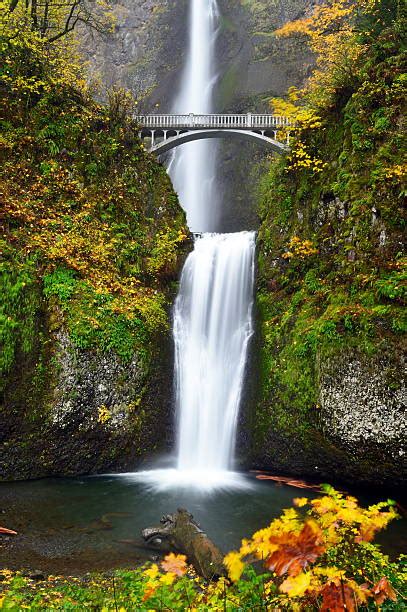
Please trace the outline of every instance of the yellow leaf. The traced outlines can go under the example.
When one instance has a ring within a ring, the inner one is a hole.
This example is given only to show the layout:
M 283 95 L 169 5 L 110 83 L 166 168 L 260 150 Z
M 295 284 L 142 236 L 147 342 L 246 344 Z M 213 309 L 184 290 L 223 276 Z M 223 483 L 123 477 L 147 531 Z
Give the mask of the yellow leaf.
M 289 597 L 299 597 L 304 595 L 307 590 L 310 586 L 311 580 L 311 574 L 303 572 L 294 577 L 290 575 L 280 586 L 280 590 L 285 593 L 287 593 Z
M 159 572 L 158 566 L 156 564 L 152 564 L 152 566 L 143 572 L 143 574 L 153 580 L 158 576 Z
M 242 573 L 244 568 L 244 564 L 241 560 L 239 553 L 234 551 L 229 552 L 224 559 L 224 563 L 228 570 L 229 575 L 231 580 L 235 582 L 239 579 Z
M 176 578 L 176 574 L 171 572 L 168 573 L 164 574 L 160 577 L 160 583 L 161 583 L 167 586 L 172 585 Z

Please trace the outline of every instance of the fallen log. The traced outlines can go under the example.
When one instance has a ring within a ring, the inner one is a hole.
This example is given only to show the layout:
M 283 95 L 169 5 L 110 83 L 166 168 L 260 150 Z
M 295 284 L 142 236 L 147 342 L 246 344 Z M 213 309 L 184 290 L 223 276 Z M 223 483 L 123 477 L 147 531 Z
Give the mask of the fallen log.
M 261 480 L 271 480 L 277 483 L 302 489 L 308 489 L 317 492 L 323 491 L 321 485 L 306 483 L 305 481 L 296 479 L 290 477 L 276 476 L 271 474 L 267 472 L 261 472 L 257 470 L 252 470 L 251 472 L 256 474 L 256 479 Z
M 0 534 L 9 535 L 17 535 L 17 532 L 13 530 L 8 529 L 3 527 L 0 527 Z
M 209 538 L 201 529 L 198 523 L 193 520 L 193 516 L 187 510 L 179 508 L 176 513 L 163 516 L 160 522 L 160 526 L 147 528 L 142 531 L 142 537 L 147 543 L 162 544 L 163 541 L 169 545 L 172 550 L 178 553 L 185 554 L 189 563 L 193 566 L 198 574 L 209 580 L 225 575 L 225 568 L 223 564 L 223 556 L 221 552 Z

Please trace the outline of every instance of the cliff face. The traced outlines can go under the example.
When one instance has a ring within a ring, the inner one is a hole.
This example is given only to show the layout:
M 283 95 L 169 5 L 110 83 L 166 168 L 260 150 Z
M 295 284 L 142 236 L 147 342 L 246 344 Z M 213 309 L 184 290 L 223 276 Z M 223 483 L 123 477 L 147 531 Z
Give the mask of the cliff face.
M 402 117 L 405 112 L 405 93 L 401 75 L 403 63 L 398 24 L 380 25 L 375 19 L 373 35 L 367 32 L 363 60 L 344 88 L 339 90 L 331 104 L 321 104 L 318 110 L 320 127 L 303 131 L 300 151 L 314 159 L 307 164 L 294 162 L 296 148 L 288 159 L 276 160 L 263 180 L 259 240 L 259 276 L 258 293 L 261 372 L 261 392 L 253 414 L 251 459 L 256 466 L 347 481 L 394 486 L 405 481 L 406 426 L 404 417 L 406 401 L 405 374 L 405 259 L 403 255 L 403 231 L 405 227 L 405 213 L 401 204 L 405 188 L 401 172 L 405 139 Z
M 93 33 L 83 33 L 81 49 L 88 61 L 91 75 L 108 88 L 114 86 L 128 88 L 139 100 L 140 110 L 169 112 L 185 55 L 187 34 L 187 0 L 146 0 L 142 2 L 132 2 L 132 0 L 119 0 L 112 10 L 117 24 L 112 35 L 100 35 Z
M 71 83 L 39 96 L 27 109 L 14 91 L 1 98 L 7 119 L 2 141 L 2 171 L 3 207 L 0 320 L 1 355 L 0 444 L 0 479 L 21 479 L 55 475 L 67 475 L 133 468 L 145 455 L 165 446 L 172 422 L 172 367 L 169 310 L 175 291 L 175 285 L 188 243 L 184 216 L 165 171 L 139 144 L 126 97 L 112 97 L 106 107 L 99 106 L 86 94 L 72 88 Z
M 90 64 L 91 73 L 107 86 L 125 86 L 144 102 L 144 107 L 154 113 L 156 103 L 162 112 L 170 112 L 179 82 L 179 74 L 184 64 L 187 47 L 189 0 L 147 0 L 135 3 L 128 0 L 120 0 L 114 7 L 116 22 L 115 31 L 110 35 L 84 34 L 82 49 Z M 284 94 L 289 85 L 299 85 L 310 72 L 310 55 L 307 50 L 290 41 L 277 40 L 272 33 L 286 21 L 299 17 L 315 3 L 310 0 L 243 0 L 237 1 L 219 0 L 218 5 L 220 14 L 219 27 L 217 34 L 217 64 L 219 72 L 215 104 L 219 111 L 228 108 L 249 111 L 247 105 L 251 99 L 257 104 L 267 103 L 267 96 Z
M 272 33 L 286 21 L 300 16 L 314 3 L 309 0 L 263 0 L 254 2 L 250 0 L 219 0 L 218 4 L 220 15 L 216 49 L 218 78 L 215 88 L 215 106 L 218 112 L 256 112 L 269 111 L 268 100 L 270 96 L 283 95 L 289 86 L 301 84 L 309 73 L 312 60 L 310 53 L 303 47 L 290 41 L 276 39 Z M 84 37 L 83 49 L 90 63 L 91 73 L 108 85 L 125 86 L 139 98 L 139 110 L 149 112 L 172 112 L 187 48 L 188 0 L 149 0 L 139 3 L 122 0 L 115 7 L 117 22 L 116 31 L 108 38 Z M 258 227 L 256 208 L 256 195 L 260 166 L 267 152 L 247 142 L 220 141 L 218 148 L 218 187 L 221 194 L 220 231 L 235 231 Z

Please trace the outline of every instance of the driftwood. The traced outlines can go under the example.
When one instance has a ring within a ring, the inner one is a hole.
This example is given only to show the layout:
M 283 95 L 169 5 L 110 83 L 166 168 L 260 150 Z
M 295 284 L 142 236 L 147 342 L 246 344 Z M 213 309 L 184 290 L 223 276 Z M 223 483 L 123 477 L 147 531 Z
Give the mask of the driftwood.
M 0 534 L 7 535 L 17 535 L 17 532 L 13 530 L 8 529 L 3 527 L 0 527 Z
M 302 489 L 307 489 L 318 492 L 321 492 L 322 490 L 321 486 L 316 484 L 309 484 L 302 480 L 295 479 L 290 477 L 276 476 L 271 474 L 267 472 L 262 472 L 255 470 L 251 472 L 256 474 L 256 479 L 263 480 L 271 480 L 278 483 Z
M 171 549 L 178 553 L 185 554 L 189 563 L 193 565 L 198 574 L 202 576 L 206 579 L 210 579 L 221 576 L 225 574 L 225 569 L 223 565 L 223 556 L 221 552 L 202 530 L 198 524 L 193 520 L 193 516 L 186 509 L 179 509 L 176 513 L 163 516 L 160 522 L 161 526 L 147 528 L 142 531 L 142 536 L 146 543 L 157 545 L 168 544 Z

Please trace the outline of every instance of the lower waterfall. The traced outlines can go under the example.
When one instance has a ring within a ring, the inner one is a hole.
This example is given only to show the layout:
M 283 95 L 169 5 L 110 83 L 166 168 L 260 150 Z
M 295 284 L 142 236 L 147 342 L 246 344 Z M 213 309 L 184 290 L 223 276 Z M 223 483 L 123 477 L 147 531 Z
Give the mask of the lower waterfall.
M 248 481 L 233 471 L 235 441 L 249 342 L 253 332 L 252 310 L 253 306 L 255 239 L 255 232 L 243 231 L 238 233 L 220 234 L 205 233 L 195 239 L 195 244 L 184 265 L 178 295 L 175 303 L 173 331 L 175 350 L 175 373 L 177 420 L 177 456 L 174 469 L 154 469 L 127 475 L 159 489 L 182 486 L 206 490 L 222 487 L 249 487 Z
M 255 232 L 242 232 L 230 234 L 204 234 L 196 239 L 194 251 L 190 254 L 183 269 L 179 293 L 175 304 L 174 315 L 175 368 L 176 382 L 176 400 L 178 419 L 178 470 L 196 473 L 214 472 L 228 470 L 232 467 L 236 429 L 249 339 L 252 334 L 252 314 L 255 236 Z

